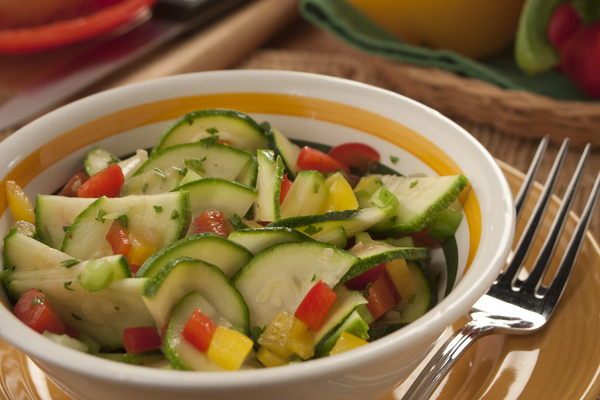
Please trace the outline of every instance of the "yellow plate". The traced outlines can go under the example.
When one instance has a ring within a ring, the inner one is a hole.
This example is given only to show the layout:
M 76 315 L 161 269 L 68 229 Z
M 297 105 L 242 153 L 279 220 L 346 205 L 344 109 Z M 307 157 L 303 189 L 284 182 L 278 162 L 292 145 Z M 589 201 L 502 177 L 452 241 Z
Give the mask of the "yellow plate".
M 560 304 L 546 329 L 534 335 L 526 336 L 493 335 L 480 340 L 464 355 L 432 398 L 440 400 L 478 399 L 495 400 L 529 400 L 534 399 L 555 400 L 596 400 L 600 391 L 600 247 L 595 239 L 588 233 L 568 287 Z M 0 340 L 0 400 L 22 399 L 59 400 L 71 398 L 56 386 L 22 353 Z M 500 163 L 514 193 L 518 190 L 524 176 L 509 166 Z M 577 219 L 572 213 L 556 253 L 563 253 Z M 555 198 L 540 232 L 544 234 L 548 231 L 553 216 L 558 208 L 559 200 Z M 531 199 L 523 213 L 525 217 L 531 213 L 534 201 L 540 193 L 540 187 L 536 186 L 532 192 Z M 387 400 L 400 399 L 414 374 L 390 396 Z M 517 228 L 517 235 L 522 231 L 525 222 L 520 222 Z M 466 321 L 458 321 L 453 328 L 457 328 Z M 537 250 L 542 245 L 536 242 Z M 551 270 L 557 266 L 553 263 Z

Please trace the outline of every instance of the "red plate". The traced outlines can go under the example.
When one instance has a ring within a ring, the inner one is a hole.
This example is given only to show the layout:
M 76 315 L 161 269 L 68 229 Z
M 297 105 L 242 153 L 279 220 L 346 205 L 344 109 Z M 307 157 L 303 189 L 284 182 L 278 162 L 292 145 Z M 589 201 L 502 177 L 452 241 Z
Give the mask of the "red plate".
M 123 25 L 148 11 L 157 0 L 124 0 L 116 4 L 84 17 L 58 22 L 34 28 L 24 28 L 0 31 L 0 54 L 19 54 L 37 52 L 85 40 L 110 31 Z

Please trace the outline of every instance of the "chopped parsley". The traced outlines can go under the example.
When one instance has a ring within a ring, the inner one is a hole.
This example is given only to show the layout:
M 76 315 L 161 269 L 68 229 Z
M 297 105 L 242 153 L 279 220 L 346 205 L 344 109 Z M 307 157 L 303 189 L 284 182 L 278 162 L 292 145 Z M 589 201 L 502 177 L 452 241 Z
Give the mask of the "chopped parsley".
M 411 182 L 410 187 L 411 189 L 415 187 L 418 183 L 418 180 L 414 180 L 416 181 Z
M 69 268 L 70 268 L 80 263 L 80 261 L 76 259 L 67 259 L 69 260 L 64 260 L 60 262 L 64 267 Z
M 210 128 L 206 129 L 206 132 L 212 135 L 213 135 L 219 132 L 217 128 L 215 127 Z
M 114 219 L 119 222 L 125 231 L 127 231 L 129 226 L 129 220 L 127 215 L 125 214 L 122 215 Z
M 101 209 L 100 209 L 96 218 L 95 219 L 100 222 L 104 223 L 105 221 L 104 216 L 106 215 L 106 211 Z
M 82 321 L 82 318 L 74 313 L 71 313 L 71 315 L 74 319 L 78 321 Z
M 398 163 L 399 159 L 398 157 L 394 156 L 390 156 L 390 160 L 394 165 Z
M 33 299 L 32 304 L 34 306 L 36 306 L 42 303 L 45 299 L 45 297 L 41 296 L 37 296 Z
M 203 162 L 206 158 L 204 156 L 203 160 L 195 159 L 197 158 L 191 159 L 186 158 L 185 157 L 184 162 L 187 167 L 192 169 L 199 173 L 205 174 L 204 173 L 206 172 L 204 167 Z
M 142 189 L 142 193 L 145 194 L 147 192 L 149 184 L 147 183 L 146 182 Z
M 110 165 L 113 164 L 118 163 L 120 160 L 115 157 L 114 155 L 110 155 L 110 160 L 108 164 Z
M 156 213 L 159 214 L 159 213 L 163 212 L 163 207 L 158 205 L 154 205 L 153 207 Z
M 72 281 L 66 281 L 68 282 L 64 282 L 64 285 L 63 283 L 64 288 L 70 291 L 74 291 L 74 289 L 69 286 L 72 284 Z
M 322 231 L 323 229 L 323 227 L 317 227 L 313 225 L 309 225 L 303 232 L 307 234 L 308 235 L 313 235 Z
M 153 170 L 163 181 L 167 179 L 163 172 L 159 169 L 157 168 L 153 168 Z
M 180 215 L 178 210 L 176 209 L 174 209 L 171 215 L 171 219 L 173 220 L 174 219 L 178 219 Z
M 70 226 L 63 226 L 63 231 L 66 233 L 68 230 Z
M 316 274 L 313 274 L 313 276 L 311 280 L 311 282 L 314 282 L 316 279 Z

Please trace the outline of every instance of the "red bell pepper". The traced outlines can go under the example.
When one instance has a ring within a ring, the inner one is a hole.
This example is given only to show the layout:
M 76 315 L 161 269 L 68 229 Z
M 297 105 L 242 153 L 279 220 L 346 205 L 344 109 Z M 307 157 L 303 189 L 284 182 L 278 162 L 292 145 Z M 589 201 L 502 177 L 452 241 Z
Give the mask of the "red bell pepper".
M 580 29 L 571 36 L 562 47 L 561 69 L 577 87 L 592 99 L 600 99 L 600 20 L 595 22 Z
M 362 175 L 373 172 L 380 160 L 380 156 L 378 152 L 370 146 L 362 143 L 346 143 L 332 148 L 327 154 L 348 167 L 357 169 Z
M 198 309 L 196 308 L 185 326 L 182 334 L 185 339 L 201 351 L 206 352 L 211 342 L 217 327 L 215 323 Z
M 161 339 L 155 328 L 151 327 L 134 327 L 124 329 L 123 344 L 127 353 L 133 354 L 155 349 L 159 349 L 162 345 Z
M 567 2 L 559 6 L 553 13 L 547 31 L 548 40 L 560 51 L 564 45 L 582 26 L 582 21 L 581 19 L 573 7 L 572 4 Z
M 315 170 L 323 174 L 335 172 L 341 170 L 350 175 L 350 170 L 347 166 L 336 160 L 332 157 L 316 149 L 306 146 L 302 148 L 297 161 L 297 165 L 300 170 Z
M 431 248 L 438 248 L 442 246 L 442 243 L 432 238 L 427 235 L 427 226 L 421 230 L 422 231 L 410 233 L 410 235 L 416 243 L 415 244 L 419 246 L 423 246 Z
M 393 308 L 396 304 L 393 293 L 392 292 L 385 273 L 381 273 L 371 284 L 368 289 L 368 294 L 365 296 L 368 301 L 366 305 L 374 320 L 378 319 L 388 311 Z
M 318 331 L 323 323 L 327 313 L 336 301 L 337 297 L 336 293 L 324 283 L 320 279 L 310 290 L 296 310 L 295 315 L 298 319 L 305 323 L 311 330 Z
M 280 206 L 283 202 L 293 183 L 288 177 L 286 173 L 283 177 L 281 184 L 280 197 L 279 202 Z
M 61 190 L 59 193 L 60 196 L 71 197 L 77 197 L 77 191 L 82 184 L 88 179 L 88 177 L 84 170 L 81 170 L 70 179 Z
M 119 221 L 115 220 L 112 224 L 109 230 L 105 236 L 106 240 L 110 243 L 114 254 L 121 254 L 127 257 L 132 247 L 132 244 L 125 230 Z
M 117 164 L 111 164 L 105 169 L 93 175 L 77 189 L 77 196 L 81 198 L 96 198 L 104 196 L 109 197 L 118 197 L 121 191 L 124 181 L 124 176 L 121 167 Z
M 202 215 L 195 219 L 194 223 L 195 229 L 195 233 L 211 232 L 221 236 L 227 239 L 229 232 L 227 225 L 227 221 L 222 211 L 205 211 Z
M 37 290 L 38 289 L 30 289 L 21 296 L 14 307 L 14 313 L 18 319 L 39 333 L 46 331 L 59 335 L 65 333 L 65 326 L 52 306 L 42 293 Z
M 345 285 L 348 289 L 361 291 L 365 289 L 369 283 L 371 283 L 381 275 L 385 270 L 385 263 L 383 263 L 378 265 L 367 270 L 361 274 L 344 282 Z

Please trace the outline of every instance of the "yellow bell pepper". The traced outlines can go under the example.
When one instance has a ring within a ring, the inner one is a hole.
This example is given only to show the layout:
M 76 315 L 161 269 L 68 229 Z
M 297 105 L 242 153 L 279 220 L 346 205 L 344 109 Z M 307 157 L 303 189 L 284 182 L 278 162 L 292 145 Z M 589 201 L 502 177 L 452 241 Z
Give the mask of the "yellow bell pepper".
M 368 342 L 362 339 L 347 332 L 342 332 L 339 338 L 333 348 L 330 352 L 330 356 L 331 355 L 339 354 L 359 347 L 363 345 L 368 344 Z
M 32 203 L 23 190 L 15 181 L 6 181 L 6 194 L 10 210 L 13 216 L 16 221 L 24 221 L 33 224 L 35 223 L 35 215 Z
M 286 357 L 283 357 L 264 346 L 261 346 L 256 354 L 258 360 L 265 366 L 269 368 L 272 367 L 287 365 L 288 361 Z
M 241 333 L 218 325 L 206 353 L 209 358 L 226 370 L 238 370 L 252 349 L 253 345 L 253 341 Z
M 341 211 L 353 209 L 357 209 L 359 205 L 352 188 L 348 182 L 341 173 L 337 172 L 326 178 L 326 184 L 329 190 L 328 195 L 319 212 L 323 213 L 331 211 Z
M 517 29 L 520 13 L 525 0 L 360 0 L 348 0 L 368 17 L 409 44 L 421 45 L 437 49 L 450 49 L 472 58 L 481 58 L 492 55 L 506 46 L 511 42 Z

